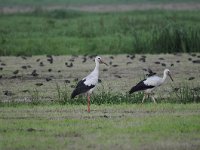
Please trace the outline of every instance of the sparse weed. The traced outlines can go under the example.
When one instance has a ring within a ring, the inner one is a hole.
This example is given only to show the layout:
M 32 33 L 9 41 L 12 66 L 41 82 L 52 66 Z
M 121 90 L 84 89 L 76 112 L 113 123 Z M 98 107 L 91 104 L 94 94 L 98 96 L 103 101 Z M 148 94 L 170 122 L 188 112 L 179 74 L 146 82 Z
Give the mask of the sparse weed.
M 174 94 L 175 95 L 168 98 L 170 102 L 177 103 L 183 103 L 183 104 L 196 102 L 196 103 L 200 102 L 200 89 L 198 87 L 194 88 L 189 88 L 191 87 L 184 85 L 186 86 L 181 86 L 180 88 L 176 88 L 176 91 L 173 92 Z
M 105 104 L 120 104 L 124 103 L 128 104 L 141 103 L 143 96 L 143 92 L 139 92 L 131 94 L 132 95 L 127 94 L 117 93 L 113 93 L 112 91 L 108 91 L 102 90 L 103 91 L 99 91 L 96 93 L 91 95 L 91 103 L 94 104 L 98 105 Z M 181 88 L 177 91 L 172 93 L 165 98 L 163 100 L 163 98 L 158 96 L 156 100 L 159 103 L 187 103 L 200 102 L 200 90 L 197 88 L 189 88 L 191 87 L 184 85 L 186 86 L 181 86 Z M 78 96 L 73 100 L 72 100 L 67 96 L 66 96 L 60 99 L 64 99 L 65 103 L 70 104 L 77 104 L 75 105 L 82 104 L 87 104 L 87 97 L 83 95 Z M 148 100 L 144 101 L 146 102 L 151 102 L 151 98 L 150 101 Z
M 36 88 L 31 92 L 30 93 L 31 97 L 30 101 L 31 99 L 30 104 L 35 105 L 39 105 L 37 104 L 41 103 L 39 96 L 39 92 Z
M 96 92 L 91 95 L 91 104 L 99 105 L 104 104 L 114 105 L 117 104 L 141 104 L 143 96 L 143 92 L 137 92 L 130 95 L 127 92 L 126 94 L 120 93 L 114 93 L 111 91 L 107 91 L 102 89 L 102 90 Z M 86 105 L 87 103 L 87 96 L 83 94 L 78 96 L 74 99 L 71 99 L 68 91 L 66 87 L 62 88 L 61 87 L 57 82 L 56 85 L 57 95 L 54 101 L 50 102 L 48 101 L 42 102 L 37 89 L 34 89 L 33 92 L 30 92 L 31 96 L 31 101 L 26 103 L 31 105 L 48 104 L 57 104 L 57 103 L 61 105 Z M 191 88 L 190 87 L 185 85 L 178 88 L 171 87 L 174 89 L 177 89 L 172 92 L 166 97 L 164 98 L 160 96 L 157 97 L 156 100 L 159 103 L 178 103 L 182 104 L 191 103 L 199 103 L 200 101 L 200 91 L 199 87 Z M 1 107 L 6 106 L 15 106 L 23 104 L 20 102 L 8 102 L 10 103 L 5 102 L 1 102 L 0 105 Z M 145 100 L 145 103 L 150 103 L 152 102 L 150 98 L 149 98 Z
M 69 99 L 68 95 L 68 91 L 67 91 L 65 86 L 63 91 L 57 82 L 56 84 L 57 96 L 57 100 L 54 101 L 57 102 L 60 104 L 66 104 L 68 99 Z

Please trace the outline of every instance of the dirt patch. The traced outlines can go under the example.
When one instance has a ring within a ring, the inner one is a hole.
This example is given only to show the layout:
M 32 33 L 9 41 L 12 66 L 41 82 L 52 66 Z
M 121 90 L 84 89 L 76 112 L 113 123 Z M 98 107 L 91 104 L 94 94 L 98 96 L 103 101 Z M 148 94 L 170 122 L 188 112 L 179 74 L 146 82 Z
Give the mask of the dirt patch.
M 65 137 L 63 138 L 68 137 L 80 137 L 81 139 L 82 135 L 80 133 L 72 132 L 67 132 L 63 133 L 60 133 L 55 135 L 55 137 Z
M 130 4 L 112 5 L 95 5 L 85 6 L 87 5 L 79 6 L 70 6 L 69 9 L 85 11 L 94 12 L 119 12 L 135 10 L 147 10 L 154 9 L 177 10 L 196 10 L 200 8 L 200 2 L 199 4 L 189 3 L 178 3 L 160 4 L 156 4 L 141 3 L 137 4 Z
M 200 8 L 200 3 L 169 3 L 163 4 L 143 3 L 136 3 L 134 4 L 112 4 L 104 5 L 106 4 L 88 5 L 53 5 L 36 7 L 32 6 L 6 6 L 0 7 L 0 13 L 8 14 L 17 13 L 23 13 L 32 12 L 38 10 L 50 11 L 55 10 L 73 10 L 91 12 L 120 12 L 136 10 L 149 10 L 153 9 L 170 10 L 199 10 Z
M 145 144 L 140 147 L 141 150 L 155 149 L 164 150 L 168 149 L 175 150 L 195 150 L 200 148 L 200 144 L 198 143 L 194 140 L 188 140 L 184 142 L 182 141 L 174 141 L 167 139 L 164 141 L 156 142 L 152 144 Z

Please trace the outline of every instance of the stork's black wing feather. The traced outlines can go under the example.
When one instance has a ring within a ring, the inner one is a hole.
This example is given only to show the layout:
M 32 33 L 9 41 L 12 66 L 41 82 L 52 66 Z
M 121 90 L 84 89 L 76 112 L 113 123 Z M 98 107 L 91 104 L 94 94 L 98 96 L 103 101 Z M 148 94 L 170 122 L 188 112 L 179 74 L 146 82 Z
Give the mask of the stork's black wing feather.
M 156 86 L 148 85 L 144 84 L 144 81 L 147 79 L 143 79 L 145 80 L 140 81 L 136 86 L 132 87 L 130 91 L 129 90 L 129 94 L 133 93 L 134 92 L 148 89 L 153 88 Z
M 155 71 L 154 73 L 149 67 L 148 70 L 147 70 L 149 74 L 145 75 L 148 77 L 156 75 Z
M 95 87 L 95 85 L 91 85 L 89 86 L 84 84 L 84 82 L 87 80 L 85 79 L 80 81 L 79 81 L 76 87 L 72 93 L 71 96 L 72 99 L 76 96 L 80 94 L 84 93 Z

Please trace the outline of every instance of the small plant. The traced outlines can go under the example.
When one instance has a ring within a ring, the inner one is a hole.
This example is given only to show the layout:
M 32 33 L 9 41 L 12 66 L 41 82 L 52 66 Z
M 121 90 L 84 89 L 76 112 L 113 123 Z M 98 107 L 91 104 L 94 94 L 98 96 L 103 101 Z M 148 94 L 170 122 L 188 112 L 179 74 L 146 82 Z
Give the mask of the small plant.
M 31 100 L 30 98 L 31 101 L 31 104 L 34 105 L 38 105 L 40 102 L 39 95 L 39 91 L 36 89 L 35 88 L 32 92 L 32 94 L 30 91 L 31 96 Z
M 190 88 L 189 86 L 185 85 L 186 86 L 182 86 L 179 88 L 174 88 L 175 90 L 174 92 L 175 96 L 171 96 L 168 98 L 170 102 L 183 103 L 183 104 L 195 102 L 200 102 L 200 89 L 196 88 Z
M 58 97 L 57 100 L 59 104 L 65 104 L 68 102 L 69 96 L 68 98 L 68 93 L 66 89 L 66 85 L 63 91 L 61 89 L 58 83 L 56 83 L 57 97 Z

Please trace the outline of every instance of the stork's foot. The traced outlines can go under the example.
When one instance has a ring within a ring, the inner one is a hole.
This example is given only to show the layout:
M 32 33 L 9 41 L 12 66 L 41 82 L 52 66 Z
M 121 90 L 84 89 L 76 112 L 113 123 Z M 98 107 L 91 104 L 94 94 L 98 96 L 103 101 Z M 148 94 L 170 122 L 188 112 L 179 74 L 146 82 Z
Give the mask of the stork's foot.
M 154 103 L 157 104 L 157 103 L 153 95 L 151 97 Z
M 142 104 L 143 104 L 145 99 L 150 97 L 155 104 L 157 104 L 157 103 L 154 97 L 154 93 L 144 93 L 144 96 L 142 100 Z
M 144 94 L 142 101 L 142 105 L 144 102 L 144 101 L 148 95 L 145 93 Z

